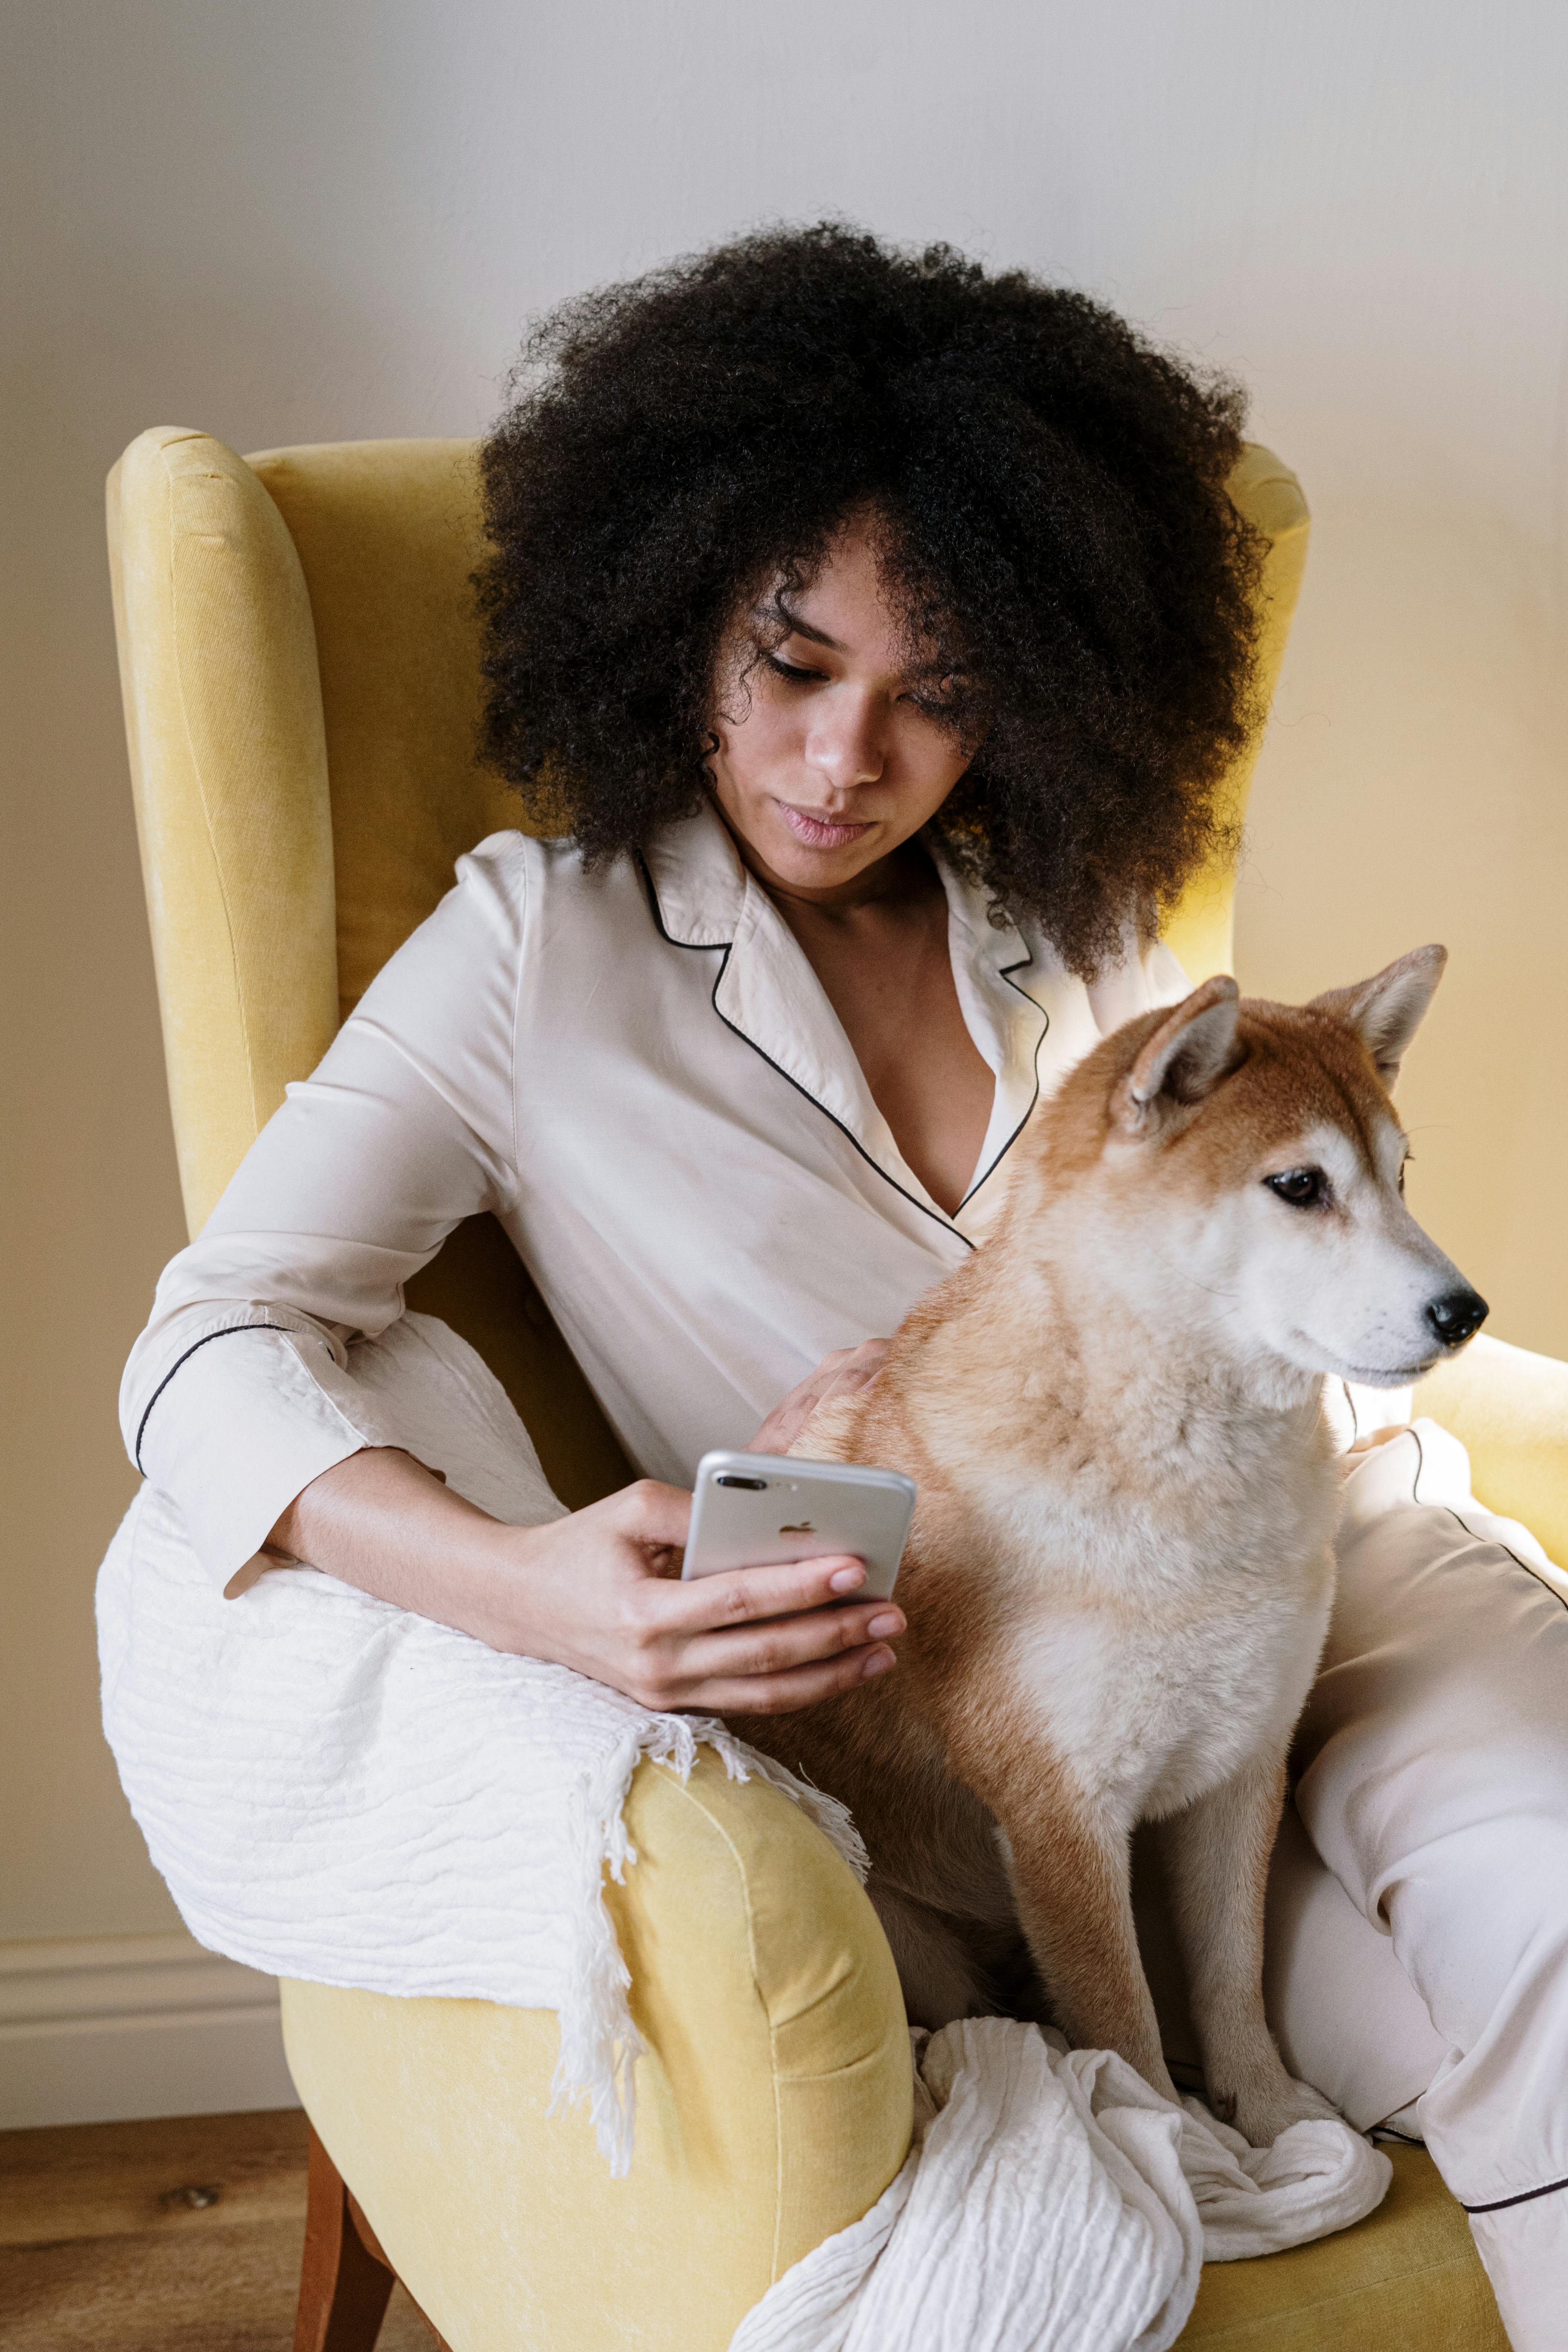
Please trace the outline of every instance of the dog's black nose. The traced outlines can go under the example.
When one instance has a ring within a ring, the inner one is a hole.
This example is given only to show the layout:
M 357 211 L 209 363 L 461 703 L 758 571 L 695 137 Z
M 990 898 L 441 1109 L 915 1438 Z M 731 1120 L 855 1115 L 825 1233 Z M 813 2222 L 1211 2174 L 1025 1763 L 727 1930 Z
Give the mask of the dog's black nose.
M 1458 1348 L 1479 1328 L 1489 1312 L 1487 1302 L 1468 1286 L 1454 1290 L 1428 1303 L 1426 1311 L 1426 1318 L 1442 1346 L 1450 1349 Z

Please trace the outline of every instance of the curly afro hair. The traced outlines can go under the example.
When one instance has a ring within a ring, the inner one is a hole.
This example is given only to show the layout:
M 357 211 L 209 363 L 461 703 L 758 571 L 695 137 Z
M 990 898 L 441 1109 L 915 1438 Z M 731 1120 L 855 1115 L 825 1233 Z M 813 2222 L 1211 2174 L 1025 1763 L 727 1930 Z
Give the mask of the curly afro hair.
M 1242 394 L 1159 352 L 1093 299 L 1014 271 L 994 277 L 943 246 L 912 256 L 835 223 L 762 233 L 566 304 L 530 336 L 516 398 L 482 450 L 482 483 L 491 553 L 477 578 L 488 632 L 482 756 L 521 789 L 534 821 L 567 824 L 590 862 L 634 848 L 700 802 L 720 662 L 738 618 L 772 579 L 808 580 L 847 513 L 877 511 L 886 581 L 907 625 L 963 681 L 951 719 L 973 756 L 935 823 L 952 856 L 990 892 L 995 917 L 1037 919 L 1073 970 L 1089 976 L 1115 952 L 1130 916 L 1147 929 L 1225 840 L 1215 790 L 1251 730 L 1259 542 L 1226 495 L 1241 445 Z

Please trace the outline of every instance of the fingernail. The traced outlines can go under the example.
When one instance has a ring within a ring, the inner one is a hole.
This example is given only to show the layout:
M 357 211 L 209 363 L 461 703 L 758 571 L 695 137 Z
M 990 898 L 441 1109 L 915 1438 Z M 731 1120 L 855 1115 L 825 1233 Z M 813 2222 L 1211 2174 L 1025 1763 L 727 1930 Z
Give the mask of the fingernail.
M 865 1581 L 866 1570 L 862 1565 L 852 1564 L 834 1573 L 830 1580 L 830 1589 L 836 1592 L 847 1592 L 856 1590 Z
M 871 1679 L 891 1669 L 895 1663 L 893 1654 L 887 1650 L 877 1650 L 868 1655 L 862 1669 L 861 1679 Z
M 904 1622 L 900 1614 L 895 1612 L 885 1612 L 873 1618 L 867 1626 L 868 1636 L 874 1639 L 892 1636 L 903 1631 Z

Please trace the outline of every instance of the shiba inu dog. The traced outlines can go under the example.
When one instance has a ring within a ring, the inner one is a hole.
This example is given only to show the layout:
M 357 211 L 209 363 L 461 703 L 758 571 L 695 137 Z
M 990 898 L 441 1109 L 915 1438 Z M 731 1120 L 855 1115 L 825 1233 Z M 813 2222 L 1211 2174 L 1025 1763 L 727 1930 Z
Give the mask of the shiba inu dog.
M 898 1672 L 802 1714 L 745 1720 L 746 1735 L 849 1804 L 873 1860 L 868 1888 L 897 1958 L 911 2020 L 931 2025 L 987 2009 L 1047 2016 L 1080 2046 L 1110 2046 L 1173 2097 L 1132 1923 L 1128 1842 L 1137 1822 L 1155 1820 L 1213 2106 L 1257 2146 L 1331 2105 L 1287 2074 L 1265 2022 L 1260 1985 L 1264 1886 L 1284 1791 L 1287 1746 L 1317 1664 L 1332 1601 L 1338 1475 L 1321 1405 L 1324 1377 L 1403 1385 L 1477 1331 L 1488 1308 L 1404 1205 L 1405 1139 L 1389 1094 L 1447 957 L 1426 946 L 1363 983 L 1294 1007 L 1240 998 L 1232 980 L 1212 978 L 1175 1008 L 1139 1017 L 1101 1043 L 1037 1112 L 994 1237 L 908 1316 L 870 1389 L 821 1406 L 793 1451 L 906 1471 L 920 1496 L 898 1594 L 909 1620 Z

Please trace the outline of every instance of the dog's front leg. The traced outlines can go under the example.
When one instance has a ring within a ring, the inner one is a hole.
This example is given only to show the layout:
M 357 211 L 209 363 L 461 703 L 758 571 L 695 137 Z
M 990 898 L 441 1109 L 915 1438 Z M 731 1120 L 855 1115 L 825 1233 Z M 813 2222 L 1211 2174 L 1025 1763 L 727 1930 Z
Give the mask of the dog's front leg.
M 1265 2020 L 1262 1993 L 1263 1917 L 1266 1884 L 1284 1791 L 1284 1757 L 1271 1753 L 1249 1760 L 1240 1772 L 1159 1825 L 1170 1903 L 1188 1977 L 1191 2012 L 1201 2044 L 1209 2104 L 1255 2147 L 1268 2147 L 1291 2122 L 1338 2114 L 1319 2093 L 1289 2077 Z
M 1036 1790 L 1023 1804 L 997 1804 L 1018 1914 L 1058 2026 L 1076 2047 L 1111 2049 L 1129 2062 L 1153 2088 L 1173 2100 L 1178 2097 L 1163 2060 L 1153 2004 L 1139 1952 L 1131 1900 L 1129 1824 L 1092 1800 L 1056 1786 L 1044 1798 Z

